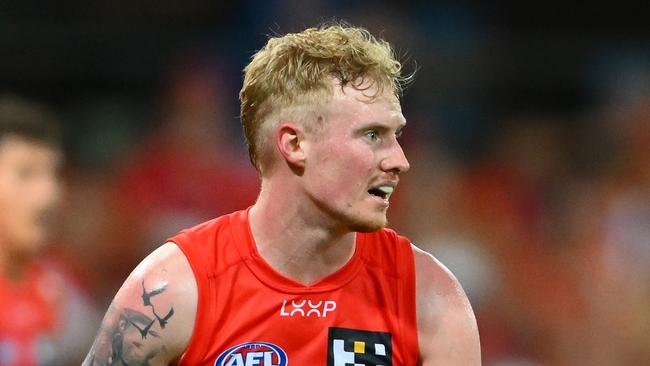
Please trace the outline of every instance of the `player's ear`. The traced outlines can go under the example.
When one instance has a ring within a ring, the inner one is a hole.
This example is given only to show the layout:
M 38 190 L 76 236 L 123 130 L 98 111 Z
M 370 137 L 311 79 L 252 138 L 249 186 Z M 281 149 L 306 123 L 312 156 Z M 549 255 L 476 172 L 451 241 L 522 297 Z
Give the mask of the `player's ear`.
M 289 122 L 283 122 L 276 130 L 275 142 L 279 152 L 291 169 L 298 173 L 304 170 L 305 158 L 305 153 L 303 148 L 304 132 L 301 127 L 302 126 Z

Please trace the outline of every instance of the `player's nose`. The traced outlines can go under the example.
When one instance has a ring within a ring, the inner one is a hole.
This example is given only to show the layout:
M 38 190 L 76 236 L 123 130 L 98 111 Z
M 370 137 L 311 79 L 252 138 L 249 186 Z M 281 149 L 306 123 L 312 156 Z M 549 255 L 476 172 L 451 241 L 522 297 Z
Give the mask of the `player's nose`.
M 396 173 L 404 173 L 410 169 L 410 165 L 400 144 L 396 140 L 395 143 L 391 146 L 387 155 L 382 161 L 381 165 L 381 169 L 388 172 L 389 171 Z

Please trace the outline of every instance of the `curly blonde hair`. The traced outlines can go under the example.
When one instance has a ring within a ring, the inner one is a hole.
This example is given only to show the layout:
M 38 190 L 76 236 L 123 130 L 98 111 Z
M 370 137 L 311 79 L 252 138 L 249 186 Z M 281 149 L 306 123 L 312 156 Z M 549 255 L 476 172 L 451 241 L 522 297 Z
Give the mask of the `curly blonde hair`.
M 281 112 L 298 106 L 326 103 L 333 94 L 332 78 L 339 81 L 342 88 L 348 86 L 364 91 L 376 86 L 377 96 L 386 88 L 390 88 L 397 96 L 401 95 L 402 88 L 412 77 L 401 77 L 402 65 L 396 58 L 393 50 L 388 42 L 376 38 L 365 29 L 340 24 L 307 29 L 299 33 L 290 33 L 283 36 L 270 38 L 265 47 L 256 53 L 244 71 L 244 82 L 240 92 L 241 108 L 241 121 L 251 161 L 258 171 L 263 174 L 265 164 L 262 160 L 266 152 L 265 134 L 260 131 L 268 129 L 273 122 L 269 120 L 279 116 Z

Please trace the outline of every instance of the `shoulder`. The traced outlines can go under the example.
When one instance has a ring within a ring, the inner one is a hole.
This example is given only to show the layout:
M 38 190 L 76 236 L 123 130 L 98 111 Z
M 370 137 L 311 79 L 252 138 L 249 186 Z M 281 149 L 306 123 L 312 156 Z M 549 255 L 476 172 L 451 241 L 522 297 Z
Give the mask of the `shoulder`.
M 189 298 L 196 297 L 196 282 L 187 258 L 176 244 L 168 242 L 156 249 L 141 262 L 128 277 L 117 294 L 128 294 L 143 306 L 155 306 L 154 300 L 177 300 L 183 302 Z M 154 294 L 149 294 L 153 289 L 157 289 Z
M 195 305 L 197 295 L 195 278 L 187 258 L 178 246 L 174 243 L 168 242 L 156 249 L 139 264 L 129 276 L 120 290 L 128 289 L 137 294 L 144 306 L 155 306 L 153 303 L 155 299 L 175 300 L 180 305 Z M 154 294 L 147 295 L 148 292 L 154 291 L 154 289 L 161 289 Z M 149 301 L 145 300 L 149 295 Z
M 154 251 L 140 263 L 125 282 L 120 292 L 125 292 L 125 304 L 135 307 L 155 320 L 154 325 L 160 332 L 166 331 L 164 335 L 168 337 L 169 345 L 178 351 L 183 351 L 189 341 L 193 330 L 197 307 L 198 295 L 196 280 L 187 258 L 177 245 L 173 243 L 166 243 Z
M 413 244 L 411 244 L 414 260 L 416 275 L 416 286 L 419 292 L 423 294 L 435 294 L 439 297 L 438 301 L 456 302 L 465 303 L 467 298 L 460 284 L 452 272 L 433 256 L 427 252 L 419 248 Z
M 92 365 L 120 361 L 126 364 L 165 364 L 176 361 L 182 354 L 192 337 L 198 297 L 196 282 L 193 273 L 185 256 L 175 243 L 166 243 L 157 249 L 141 262 L 128 277 L 116 295 L 102 323 L 99 333 L 84 365 Z
M 456 365 L 480 365 L 480 348 L 478 332 L 475 316 L 468 299 L 460 284 L 453 274 L 440 262 L 430 254 L 412 245 L 414 257 L 416 280 L 416 308 L 420 351 L 424 366 L 437 364 Z
M 241 210 L 212 219 L 201 223 L 195 226 L 182 230 L 166 241 L 177 244 L 181 248 L 184 253 L 192 259 L 196 256 L 203 257 L 205 256 L 206 245 L 214 244 L 221 240 L 229 238 L 232 232 L 241 233 L 247 226 L 247 210 Z M 199 252 L 194 253 L 195 249 Z

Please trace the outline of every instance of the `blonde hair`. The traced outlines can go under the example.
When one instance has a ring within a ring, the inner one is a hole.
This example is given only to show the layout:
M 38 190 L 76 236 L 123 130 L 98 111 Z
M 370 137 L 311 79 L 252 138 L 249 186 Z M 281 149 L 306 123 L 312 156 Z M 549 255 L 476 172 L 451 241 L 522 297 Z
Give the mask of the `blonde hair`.
M 303 105 L 315 105 L 329 100 L 333 93 L 331 82 L 333 78 L 339 81 L 342 88 L 348 86 L 364 91 L 376 86 L 376 95 L 382 93 L 385 88 L 390 88 L 397 96 L 401 95 L 402 88 L 411 78 L 401 76 L 402 65 L 396 58 L 393 50 L 387 42 L 376 38 L 363 28 L 338 24 L 306 29 L 299 33 L 290 33 L 280 37 L 270 38 L 265 47 L 256 53 L 244 71 L 244 82 L 240 92 L 241 108 L 241 121 L 251 161 L 259 172 L 263 174 L 263 165 L 261 159 L 264 154 L 265 136 L 260 132 L 264 126 L 271 123 L 267 120 L 284 110 Z

